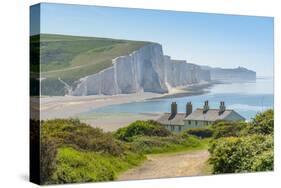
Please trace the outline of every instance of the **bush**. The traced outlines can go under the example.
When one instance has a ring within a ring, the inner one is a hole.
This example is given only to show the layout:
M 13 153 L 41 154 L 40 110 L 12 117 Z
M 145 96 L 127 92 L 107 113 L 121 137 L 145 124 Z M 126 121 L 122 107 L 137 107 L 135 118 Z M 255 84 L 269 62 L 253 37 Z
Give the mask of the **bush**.
M 215 139 L 223 137 L 237 137 L 243 135 L 244 135 L 248 125 L 244 122 L 226 121 L 216 121 L 218 122 L 214 122 L 214 123 L 212 126 L 213 132 L 213 136 Z
M 254 134 L 262 134 L 266 135 L 269 134 L 273 134 L 274 128 L 274 111 L 271 109 L 264 112 L 260 113 L 259 113 L 254 117 L 250 123 L 249 132 L 249 133 Z
M 54 171 L 56 167 L 56 163 L 57 147 L 57 143 L 53 140 L 47 138 L 43 138 L 41 141 L 40 148 L 40 181 L 46 183 L 50 181 L 50 178 Z
M 253 164 L 251 168 L 252 168 L 252 171 L 272 171 L 273 169 L 274 163 L 274 159 L 273 148 L 272 150 L 266 151 L 262 153 L 261 154 L 254 157 Z
M 209 138 L 213 136 L 213 129 L 209 127 L 205 127 L 207 128 L 196 128 L 188 129 L 181 134 L 185 137 L 188 135 L 193 135 L 200 138 Z
M 213 141 L 209 149 L 211 156 L 209 160 L 213 167 L 213 173 L 229 173 L 242 172 L 263 171 L 273 169 L 273 141 L 272 136 L 252 135 L 254 136 L 240 137 L 235 137 L 221 138 L 217 140 Z
M 51 178 L 53 183 L 70 183 L 100 181 L 111 181 L 115 179 L 120 172 L 140 163 L 141 161 L 145 159 L 144 156 L 131 153 L 127 154 L 126 157 L 120 158 L 115 157 L 107 154 L 103 154 L 94 152 L 84 152 L 68 147 L 58 149 L 57 162 L 57 167 Z
M 206 147 L 206 142 L 197 138 L 193 136 L 189 136 L 184 138 L 178 135 L 174 135 L 165 137 L 147 136 L 139 136 L 133 137 L 133 141 L 129 142 L 131 148 L 130 149 L 134 152 L 138 152 L 146 154 L 158 153 L 171 152 L 181 151 L 185 150 L 201 149 Z
M 72 182 L 79 181 L 79 178 L 83 178 L 84 182 L 88 180 L 87 177 L 78 177 L 79 173 L 69 172 L 70 167 L 65 164 L 58 166 L 56 157 L 58 152 L 58 149 L 63 147 L 70 146 L 75 149 L 82 151 L 95 152 L 107 154 L 114 156 L 119 156 L 124 155 L 124 147 L 121 142 L 113 138 L 112 133 L 105 133 L 100 129 L 90 127 L 86 124 L 82 123 L 78 120 L 72 119 L 67 120 L 65 119 L 55 119 L 57 120 L 42 121 L 41 124 L 40 144 L 40 148 L 41 182 L 46 184 L 55 180 L 51 179 L 53 173 L 56 171 L 57 177 L 56 182 Z M 63 175 L 68 176 L 63 179 Z
M 93 151 L 106 153 L 118 156 L 123 154 L 123 149 L 121 143 L 114 139 L 111 133 L 104 133 L 101 129 L 92 127 L 84 123 L 82 123 L 78 120 L 72 119 L 67 120 L 65 119 L 58 119 L 54 120 L 44 121 L 43 120 L 41 128 L 41 134 L 42 140 L 49 139 L 57 143 L 58 147 L 68 145 L 81 150 Z
M 171 135 L 171 132 L 166 129 L 159 124 L 159 123 L 155 121 L 150 120 L 148 121 L 137 121 L 132 123 L 128 126 L 123 128 L 118 129 L 115 134 L 114 134 L 117 139 L 125 141 L 131 141 L 132 137 L 140 135 L 147 136 L 156 136 L 163 137 Z

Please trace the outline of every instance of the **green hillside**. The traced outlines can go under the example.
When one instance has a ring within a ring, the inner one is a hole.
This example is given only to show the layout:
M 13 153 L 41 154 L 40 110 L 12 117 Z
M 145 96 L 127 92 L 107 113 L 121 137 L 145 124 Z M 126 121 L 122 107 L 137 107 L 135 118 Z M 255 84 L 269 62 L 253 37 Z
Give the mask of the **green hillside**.
M 39 35 L 33 36 L 31 38 L 31 53 L 40 53 L 40 57 L 41 78 L 45 78 L 43 85 L 45 83 L 42 94 L 47 95 L 63 95 L 63 89 L 62 84 L 57 80 L 60 78 L 70 84 L 82 77 L 96 73 L 112 65 L 112 59 L 122 55 L 126 55 L 146 45 L 150 42 L 138 41 L 121 40 L 106 38 L 87 37 L 59 35 L 45 34 L 41 34 L 39 39 Z M 38 59 L 34 58 L 31 58 L 31 70 L 37 73 Z

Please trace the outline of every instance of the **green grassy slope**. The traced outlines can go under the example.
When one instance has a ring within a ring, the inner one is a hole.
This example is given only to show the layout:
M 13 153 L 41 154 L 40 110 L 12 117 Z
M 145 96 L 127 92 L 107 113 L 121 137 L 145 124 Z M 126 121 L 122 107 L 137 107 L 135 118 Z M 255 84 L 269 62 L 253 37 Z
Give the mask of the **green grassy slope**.
M 73 36 L 46 34 L 41 34 L 39 41 L 39 36 L 31 36 L 31 53 L 38 53 L 38 47 L 40 50 L 40 59 L 41 77 L 46 78 L 46 88 L 45 95 L 59 95 L 63 93 L 63 85 L 57 80 L 59 77 L 70 84 L 82 77 L 92 74 L 94 74 L 112 65 L 112 61 L 111 60 L 119 56 L 126 55 L 150 43 L 151 42 L 123 40 L 104 38 Z M 39 70 L 35 67 L 38 66 L 38 59 L 31 59 L 31 70 Z M 52 84 L 56 89 L 54 91 Z M 40 48 L 38 44 L 40 42 Z M 58 90 L 57 88 L 62 88 Z

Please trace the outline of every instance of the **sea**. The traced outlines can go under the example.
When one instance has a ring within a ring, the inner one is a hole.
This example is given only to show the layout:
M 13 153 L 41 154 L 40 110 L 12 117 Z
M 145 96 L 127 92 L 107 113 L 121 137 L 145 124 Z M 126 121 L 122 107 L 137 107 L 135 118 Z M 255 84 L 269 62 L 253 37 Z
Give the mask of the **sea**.
M 133 102 L 122 104 L 108 106 L 96 109 L 91 111 L 91 113 L 95 112 L 104 113 L 159 113 L 170 112 L 170 108 L 171 102 L 176 102 L 178 107 L 178 112 L 185 112 L 185 107 L 186 103 L 190 101 L 193 106 L 193 110 L 203 107 L 204 101 L 208 100 L 210 108 L 219 108 L 220 101 L 224 101 L 227 109 L 233 109 L 241 115 L 248 120 L 250 120 L 258 113 L 264 111 L 268 109 L 273 109 L 274 105 L 274 83 L 273 78 L 257 78 L 256 81 L 228 83 L 215 84 L 211 87 L 205 89 L 205 93 L 201 95 L 189 96 L 181 97 L 177 98 L 173 97 L 160 99 L 146 100 L 139 102 Z

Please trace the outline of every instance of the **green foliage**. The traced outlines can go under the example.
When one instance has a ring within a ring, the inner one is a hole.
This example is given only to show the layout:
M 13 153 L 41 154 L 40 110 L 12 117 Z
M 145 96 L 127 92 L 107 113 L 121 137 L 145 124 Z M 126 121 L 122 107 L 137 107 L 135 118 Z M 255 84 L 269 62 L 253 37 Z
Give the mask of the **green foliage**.
M 94 152 L 84 152 L 68 147 L 63 148 L 59 149 L 57 157 L 57 167 L 55 171 L 52 176 L 52 183 L 70 183 L 100 181 L 105 181 L 114 180 L 119 173 L 129 168 L 138 164 L 143 160 L 144 160 L 144 156 L 130 153 L 124 157 L 115 157 L 111 155 L 106 154 L 102 154 Z
M 61 181 L 57 179 L 50 179 L 55 170 L 60 167 L 57 163 L 56 157 L 58 149 L 63 147 L 70 146 L 82 152 L 83 151 L 110 155 L 114 157 L 119 157 L 124 154 L 124 150 L 122 145 L 119 140 L 114 139 L 111 133 L 104 133 L 101 129 L 93 128 L 86 124 L 82 123 L 78 120 L 74 119 L 54 119 L 56 120 L 41 121 L 41 135 L 40 133 L 41 140 L 40 149 L 41 155 L 40 159 L 41 169 L 41 181 L 46 184 L 50 182 L 56 183 Z M 68 176 L 68 172 L 65 172 L 65 181 L 68 177 L 71 181 L 73 180 L 72 173 Z M 84 173 L 88 173 L 87 171 Z
M 261 153 L 261 154 L 254 157 L 252 167 L 251 166 L 252 171 L 272 171 L 274 166 L 274 158 L 273 147 L 272 149 Z
M 251 135 L 253 136 L 239 137 L 233 137 L 221 138 L 217 140 L 213 141 L 209 149 L 211 156 L 209 160 L 213 167 L 213 173 L 229 173 L 242 172 L 263 171 L 273 169 L 273 141 L 272 136 Z
M 229 136 L 237 137 L 243 134 L 243 132 L 247 127 L 247 123 L 243 122 L 229 121 L 216 121 L 212 126 L 214 132 L 213 136 L 215 139 L 223 137 L 231 137 Z
M 213 166 L 213 173 L 224 173 L 245 172 L 264 171 L 273 170 L 274 159 L 273 154 L 273 138 L 274 116 L 273 110 L 269 110 L 257 114 L 249 123 L 241 122 L 225 122 L 223 121 L 215 122 L 212 127 L 214 131 L 214 135 L 213 136 L 215 140 L 212 143 L 209 149 L 211 156 L 209 161 Z
M 41 182 L 47 182 L 51 181 L 50 177 L 51 177 L 53 173 L 56 168 L 56 158 L 55 160 L 57 153 L 57 143 L 55 140 L 47 138 L 48 137 L 43 137 L 41 138 L 40 149 L 40 176 Z
M 208 144 L 209 140 L 201 140 L 196 137 L 188 135 L 174 135 L 154 121 L 137 121 L 126 128 L 121 128 L 115 133 L 115 137 L 110 133 L 104 133 L 101 129 L 93 128 L 75 119 L 56 119 L 56 120 L 41 121 L 41 176 L 42 182 L 46 184 L 53 183 L 65 183 L 114 180 L 119 173 L 141 163 L 145 158 L 145 154 L 182 151 L 185 150 L 193 150 L 206 148 Z
M 250 123 L 249 132 L 249 133 L 260 134 L 273 134 L 274 128 L 274 111 L 271 109 L 268 110 L 264 112 L 260 113 L 259 113 L 254 117 Z
M 56 142 L 59 146 L 64 145 L 69 145 L 75 148 L 82 150 L 92 151 L 106 153 L 117 156 L 123 154 L 123 149 L 119 141 L 118 141 L 113 138 L 111 133 L 104 133 L 101 129 L 97 128 L 93 128 L 85 123 L 81 123 L 79 120 L 71 119 L 68 120 L 64 119 L 56 119 L 42 122 L 41 131 L 41 135 L 43 138 L 45 137 Z
M 191 129 L 185 131 L 181 134 L 173 134 L 154 121 L 137 121 L 131 124 L 127 127 L 118 129 L 114 134 L 104 132 L 100 129 L 92 127 L 75 119 L 60 119 L 45 121 L 41 121 L 41 157 L 40 161 L 41 165 L 41 179 L 43 183 L 63 183 L 114 180 L 119 173 L 141 163 L 145 158 L 145 154 L 149 154 L 202 149 L 209 147 L 210 157 L 209 162 L 211 165 L 213 174 L 224 173 L 247 172 L 273 170 L 273 164 L 274 160 L 273 153 L 273 111 L 270 110 L 259 114 L 250 123 L 240 122 L 229 122 L 219 121 L 214 123 L 211 127 Z M 36 139 L 35 131 L 31 131 L 31 141 Z M 201 139 L 198 137 L 205 138 L 212 138 L 211 146 L 208 139 Z
M 208 141 L 206 140 L 204 141 L 192 136 L 189 136 L 184 138 L 180 136 L 176 135 L 172 135 L 172 136 L 163 137 L 149 136 L 138 136 L 134 137 L 130 144 L 132 151 L 137 152 L 145 153 L 145 154 L 173 152 L 183 151 L 190 150 L 202 149 L 207 147 Z
M 163 137 L 171 135 L 171 133 L 157 122 L 155 121 L 150 120 L 146 121 L 137 121 L 132 123 L 128 126 L 123 128 L 118 129 L 114 135 L 116 138 L 125 141 L 129 141 L 133 138 L 132 137 L 141 135 L 146 136 L 156 136 Z
M 201 138 L 208 138 L 212 137 L 214 133 L 213 134 L 214 130 L 210 127 L 207 127 L 203 128 L 196 128 L 188 129 L 182 133 L 183 136 L 187 135 L 191 135 Z

